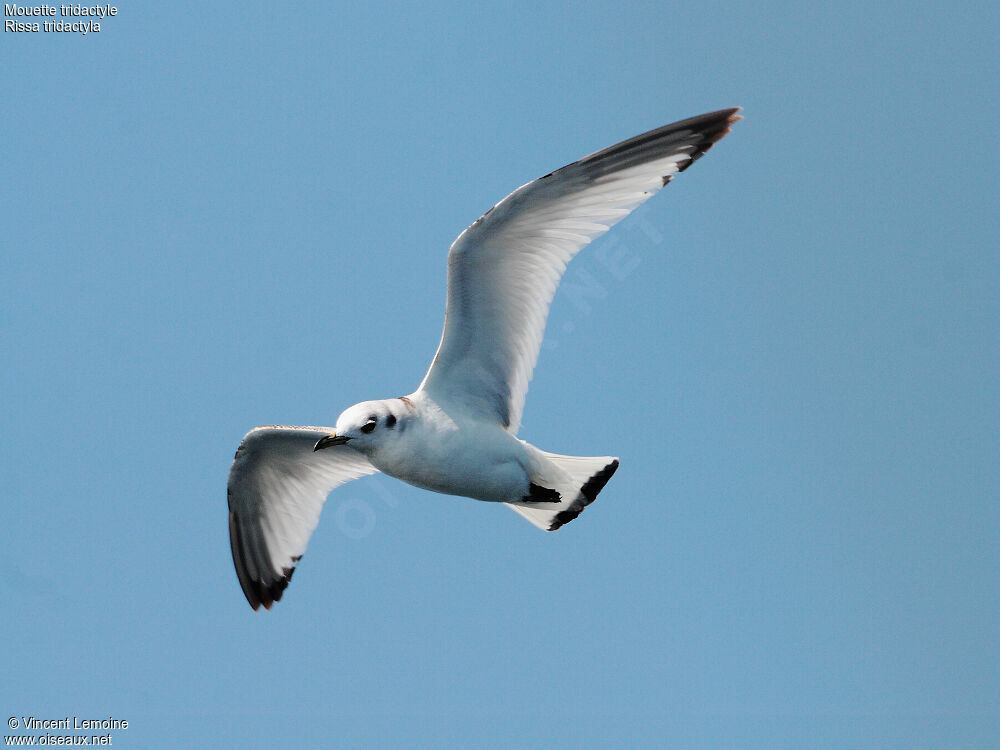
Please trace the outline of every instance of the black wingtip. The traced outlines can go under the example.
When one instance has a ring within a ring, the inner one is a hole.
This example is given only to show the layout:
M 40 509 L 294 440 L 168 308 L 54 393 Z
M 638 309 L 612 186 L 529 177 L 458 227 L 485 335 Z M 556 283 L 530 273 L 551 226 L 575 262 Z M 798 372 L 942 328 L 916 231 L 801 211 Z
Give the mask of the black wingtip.
M 265 610 L 270 610 L 274 603 L 280 600 L 291 579 L 295 569 L 294 564 L 300 560 L 301 556 L 293 557 L 293 566 L 283 568 L 281 576 L 267 582 L 258 575 L 251 576 L 246 560 L 250 557 L 246 539 L 236 514 L 229 511 L 229 525 L 231 548 L 234 565 L 240 585 L 247 600 L 254 611 L 258 611 L 262 605 Z
M 682 129 L 689 128 L 700 135 L 694 145 L 694 150 L 689 160 L 678 167 L 679 172 L 684 171 L 700 158 L 724 137 L 730 133 L 733 125 L 743 118 L 739 114 L 741 107 L 733 107 L 702 115 L 679 122 L 669 127 L 673 129 Z
M 240 585 L 247 600 L 254 611 L 258 610 L 261 605 L 261 600 L 256 594 L 243 560 L 245 553 L 243 538 L 238 518 L 234 512 L 230 511 L 228 516 L 231 551 L 234 566 Z
M 732 125 L 741 119 L 739 106 L 707 113 L 669 124 L 636 136 L 592 154 L 565 168 L 581 169 L 591 180 L 646 162 L 672 155 L 677 157 L 677 171 L 683 171 L 729 133 Z M 664 186 L 669 180 L 664 176 Z

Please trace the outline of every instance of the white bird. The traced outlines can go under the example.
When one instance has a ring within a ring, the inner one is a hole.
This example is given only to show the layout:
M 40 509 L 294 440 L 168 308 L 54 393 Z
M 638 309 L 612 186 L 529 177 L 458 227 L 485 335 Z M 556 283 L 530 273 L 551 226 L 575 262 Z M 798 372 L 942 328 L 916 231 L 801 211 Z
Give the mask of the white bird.
M 740 108 L 730 108 L 674 123 L 611 146 L 516 189 L 460 234 L 449 250 L 445 326 L 437 352 L 418 390 L 406 397 L 362 402 L 342 412 L 334 428 L 269 426 L 254 428 L 241 440 L 228 479 L 229 530 L 233 560 L 242 589 L 252 607 L 269 607 L 282 596 L 317 524 L 324 501 L 333 489 L 350 480 L 380 471 L 424 489 L 507 505 L 538 527 L 552 532 L 575 518 L 593 501 L 620 465 L 617 458 L 564 456 L 545 452 L 516 437 L 528 386 L 538 356 L 550 304 L 567 264 L 580 250 L 661 189 L 729 132 Z

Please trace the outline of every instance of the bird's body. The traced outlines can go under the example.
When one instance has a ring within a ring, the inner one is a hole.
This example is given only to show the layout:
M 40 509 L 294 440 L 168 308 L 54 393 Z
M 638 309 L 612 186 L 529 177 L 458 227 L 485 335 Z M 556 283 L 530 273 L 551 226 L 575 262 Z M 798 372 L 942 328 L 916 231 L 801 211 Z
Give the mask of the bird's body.
M 381 440 L 358 448 L 379 471 L 418 487 L 436 492 L 495 502 L 515 502 L 528 494 L 533 463 L 527 445 L 496 424 L 458 413 L 450 416 L 423 392 L 418 392 L 404 398 L 361 403 L 362 411 L 376 415 L 381 408 L 398 419 L 392 428 L 383 427 L 384 435 Z
M 258 427 L 246 434 L 234 458 L 228 485 L 230 537 L 235 567 L 245 595 L 255 609 L 280 599 L 314 529 L 327 495 L 342 482 L 379 471 L 426 490 L 507 505 L 538 527 L 550 532 L 575 519 L 603 488 L 619 466 L 618 458 L 565 456 L 547 452 L 517 438 L 525 396 L 538 355 L 551 300 L 568 263 L 576 253 L 668 183 L 723 136 L 739 117 L 735 108 L 698 116 L 623 141 L 522 186 L 488 211 L 457 238 L 448 255 L 448 290 L 444 332 L 432 365 L 417 390 L 405 397 L 358 403 L 341 413 L 334 427 Z
M 442 407 L 425 391 L 419 390 L 407 397 L 365 402 L 353 406 L 341 415 L 333 434 L 348 438 L 352 450 L 363 454 L 375 469 L 422 489 L 484 501 L 505 503 L 520 508 L 522 515 L 546 530 L 553 530 L 566 521 L 556 521 L 555 517 L 571 508 L 578 499 L 580 485 L 575 478 L 579 468 L 588 469 L 584 482 L 610 465 L 617 467 L 617 460 L 612 457 L 566 457 L 547 453 L 518 438 L 493 420 L 459 409 Z M 568 469 L 563 465 L 566 460 L 574 466 Z

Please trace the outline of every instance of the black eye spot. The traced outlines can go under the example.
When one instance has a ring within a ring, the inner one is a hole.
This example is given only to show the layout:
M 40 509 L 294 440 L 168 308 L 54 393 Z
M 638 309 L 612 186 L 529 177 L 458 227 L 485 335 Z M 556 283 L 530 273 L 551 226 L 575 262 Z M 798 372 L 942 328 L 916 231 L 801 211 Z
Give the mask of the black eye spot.
M 371 415 L 366 423 L 359 428 L 362 432 L 367 434 L 373 432 L 376 427 L 377 423 L 377 418 L 375 415 Z
M 390 428 L 394 427 L 397 421 L 396 417 L 391 414 L 386 417 L 385 422 L 386 428 Z

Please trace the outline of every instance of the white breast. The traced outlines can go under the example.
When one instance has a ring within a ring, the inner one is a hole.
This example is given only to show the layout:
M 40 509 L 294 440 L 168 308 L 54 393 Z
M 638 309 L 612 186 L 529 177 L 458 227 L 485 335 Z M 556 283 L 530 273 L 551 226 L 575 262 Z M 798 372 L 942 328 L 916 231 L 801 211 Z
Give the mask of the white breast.
M 406 420 L 405 427 L 396 434 L 389 434 L 375 446 L 367 458 L 381 471 L 418 487 L 447 494 L 460 495 L 486 501 L 505 502 L 519 499 L 529 492 L 529 456 L 523 444 L 496 423 L 470 419 L 466 417 L 454 420 L 425 395 L 418 397 L 414 397 L 414 411 Z

